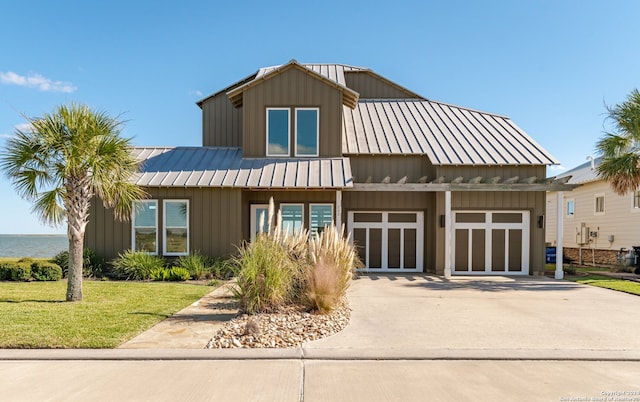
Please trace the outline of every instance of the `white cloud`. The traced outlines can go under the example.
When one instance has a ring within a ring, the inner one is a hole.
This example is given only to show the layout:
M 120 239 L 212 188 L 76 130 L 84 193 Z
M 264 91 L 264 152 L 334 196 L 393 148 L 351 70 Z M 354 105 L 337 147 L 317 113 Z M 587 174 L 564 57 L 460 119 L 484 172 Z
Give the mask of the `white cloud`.
M 567 168 L 561 165 L 552 165 L 548 167 L 550 171 L 559 172 L 568 170 L 567 169 Z
M 12 135 L 4 133 L 0 133 L 0 138 L 4 138 L 8 139 L 13 137 Z
M 29 132 L 33 130 L 33 125 L 32 127 L 31 123 L 22 123 L 14 126 L 14 129 L 24 132 Z
M 70 83 L 61 81 L 54 81 L 39 74 L 35 73 L 29 73 L 26 77 L 10 71 L 6 72 L 0 72 L 0 82 L 6 84 L 22 86 L 32 88 L 36 88 L 41 91 L 52 91 L 68 93 L 76 91 L 77 87 Z
M 202 97 L 203 95 L 203 93 L 199 90 L 193 90 L 195 91 L 190 91 L 190 94 L 197 95 L 195 96 Z

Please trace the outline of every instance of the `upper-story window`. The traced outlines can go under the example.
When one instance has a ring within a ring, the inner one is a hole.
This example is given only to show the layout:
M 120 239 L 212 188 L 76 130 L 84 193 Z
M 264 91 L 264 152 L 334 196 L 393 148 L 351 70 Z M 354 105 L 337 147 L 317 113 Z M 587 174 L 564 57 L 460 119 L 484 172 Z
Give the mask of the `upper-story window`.
M 574 217 L 575 213 L 575 200 L 573 199 L 568 199 L 566 203 L 566 216 L 571 218 Z
M 605 195 L 603 194 L 596 194 L 594 198 L 595 200 L 595 209 L 594 211 L 595 215 L 603 215 L 605 212 Z
M 639 211 L 640 211 L 640 190 L 637 190 L 633 192 L 632 197 L 632 209 L 634 212 Z
M 267 108 L 267 156 L 319 156 L 319 108 L 302 108 Z M 294 143 L 294 155 L 291 155 L 291 149 L 290 142 L 293 136 Z M 291 132 L 291 115 L 293 115 L 293 120 L 294 133 Z

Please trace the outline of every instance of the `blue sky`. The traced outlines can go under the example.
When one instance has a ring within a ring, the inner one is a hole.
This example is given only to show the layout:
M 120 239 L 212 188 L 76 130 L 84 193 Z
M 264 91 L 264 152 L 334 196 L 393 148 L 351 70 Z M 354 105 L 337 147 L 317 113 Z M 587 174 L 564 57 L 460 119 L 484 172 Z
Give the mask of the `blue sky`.
M 194 102 L 266 66 L 282 64 L 292 59 L 308 63 L 341 63 L 367 67 L 427 98 L 508 116 L 562 162 L 556 169 L 569 168 L 584 162 L 604 130 L 605 106 L 621 102 L 632 88 L 640 87 L 639 23 L 640 1 L 545 1 L 332 1 L 315 2 L 299 1 L 103 1 L 7 1 L 2 6 L 0 53 L 0 146 L 25 120 L 23 116 L 40 116 L 62 103 L 80 102 L 128 120 L 122 135 L 134 138 L 135 145 L 199 145 L 201 140 L 201 115 Z M 7 177 L 0 177 L 0 233 L 64 233 L 65 229 L 43 226 L 30 212 L 30 203 L 17 197 Z

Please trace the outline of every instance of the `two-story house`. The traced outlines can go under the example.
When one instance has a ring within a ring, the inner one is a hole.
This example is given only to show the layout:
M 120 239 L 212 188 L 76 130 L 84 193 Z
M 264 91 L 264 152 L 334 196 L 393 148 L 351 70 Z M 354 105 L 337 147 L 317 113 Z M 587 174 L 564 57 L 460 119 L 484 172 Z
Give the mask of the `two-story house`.
M 294 60 L 284 65 L 265 68 L 196 103 L 202 110 L 202 147 L 139 148 L 135 150 L 144 167 L 134 180 L 149 191 L 150 199 L 140 201 L 130 224 L 118 222 L 97 202 L 93 203 L 85 243 L 100 254 L 112 258 L 125 249 L 142 250 L 166 256 L 179 256 L 195 250 L 214 256 L 234 254 L 236 245 L 252 239 L 259 230 L 260 218 L 272 196 L 288 231 L 306 228 L 313 234 L 329 224 L 345 224 L 369 272 L 430 272 L 440 274 L 529 274 L 543 270 L 545 241 L 545 190 L 568 190 L 566 184 L 545 180 L 545 165 L 558 163 L 553 157 L 506 117 L 429 100 L 365 68 L 334 64 L 300 64 Z

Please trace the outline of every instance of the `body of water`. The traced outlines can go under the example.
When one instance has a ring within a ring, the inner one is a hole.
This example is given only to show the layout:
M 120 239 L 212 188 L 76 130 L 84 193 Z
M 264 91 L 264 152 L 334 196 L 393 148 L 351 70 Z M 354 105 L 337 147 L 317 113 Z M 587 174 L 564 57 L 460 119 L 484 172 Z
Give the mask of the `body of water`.
M 51 258 L 61 251 L 68 250 L 68 240 L 67 235 L 12 235 L 0 234 L 0 257 L 18 257 Z

